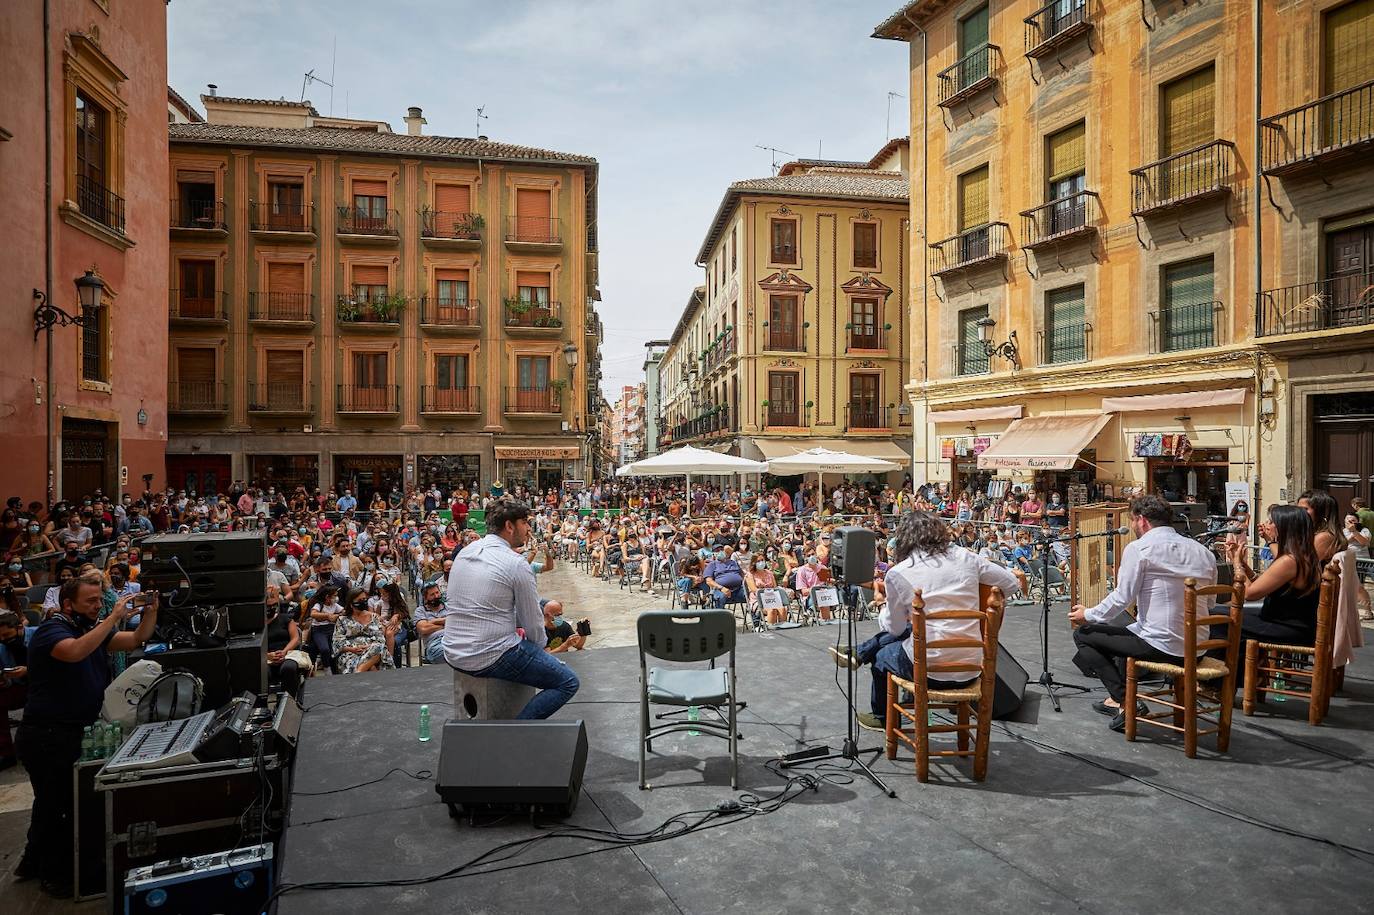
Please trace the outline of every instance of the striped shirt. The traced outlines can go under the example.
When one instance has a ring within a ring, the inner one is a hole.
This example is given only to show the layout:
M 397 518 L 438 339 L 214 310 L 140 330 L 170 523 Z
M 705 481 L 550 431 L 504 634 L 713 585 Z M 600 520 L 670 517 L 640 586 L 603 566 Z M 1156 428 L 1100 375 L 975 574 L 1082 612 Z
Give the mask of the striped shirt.
M 521 640 L 517 627 L 523 627 L 526 639 L 543 648 L 546 642 L 543 613 L 540 609 L 534 574 L 528 561 L 499 536 L 489 534 L 463 548 L 454 561 L 449 577 L 443 638 L 445 656 L 450 666 L 474 674 L 489 667 Z

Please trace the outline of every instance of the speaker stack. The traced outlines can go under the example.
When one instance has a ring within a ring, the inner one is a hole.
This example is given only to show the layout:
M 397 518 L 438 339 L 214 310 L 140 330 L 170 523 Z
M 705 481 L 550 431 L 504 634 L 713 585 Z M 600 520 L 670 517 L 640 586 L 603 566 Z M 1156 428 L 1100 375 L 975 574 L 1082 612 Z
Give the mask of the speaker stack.
M 201 679 L 205 690 L 205 708 L 220 707 L 245 690 L 261 695 L 267 691 L 265 627 L 266 545 L 264 530 L 189 534 L 156 534 L 141 543 L 142 561 L 138 580 L 144 589 L 162 592 L 159 625 L 175 623 L 180 631 L 196 631 L 195 641 L 174 644 L 170 650 L 150 657 L 167 670 L 187 670 Z M 213 632 L 204 631 L 213 619 Z

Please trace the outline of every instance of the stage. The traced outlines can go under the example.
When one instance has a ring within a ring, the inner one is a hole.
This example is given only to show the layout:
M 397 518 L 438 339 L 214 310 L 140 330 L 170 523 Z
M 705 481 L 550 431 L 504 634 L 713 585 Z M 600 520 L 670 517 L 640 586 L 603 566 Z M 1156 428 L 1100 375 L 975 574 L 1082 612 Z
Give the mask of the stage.
M 1374 857 L 1334 847 L 1332 842 L 1374 851 L 1374 732 L 1370 725 L 1374 667 L 1367 649 L 1319 729 L 1306 725 L 1306 703 L 1290 700 L 1248 719 L 1236 711 L 1229 754 L 1217 757 L 1212 737 L 1202 738 L 1198 759 L 1188 760 L 1176 735 L 1159 732 L 1129 744 L 1089 707 L 1103 692 L 1064 695 L 1064 713 L 1057 715 L 1032 683 L 1018 720 L 994 727 L 987 781 L 972 782 L 970 762 L 933 762 L 930 783 L 916 783 L 909 752 L 875 766 L 899 795 L 891 800 L 861 777 L 843 785 L 826 782 L 776 811 L 653 844 L 605 849 L 584 839 L 545 839 L 515 857 L 459 877 L 421 885 L 295 891 L 280 897 L 279 913 L 374 912 L 390 905 L 417 912 L 686 912 L 957 911 L 1224 912 L 1361 911 L 1374 894 Z M 450 817 L 430 781 L 393 773 L 374 785 L 320 794 L 377 779 L 392 769 L 436 770 L 442 721 L 451 713 L 452 675 L 445 666 L 316 679 L 309 683 L 282 859 L 281 883 L 384 880 L 440 874 L 502 844 L 540 833 L 523 817 L 475 828 Z M 583 682 L 581 692 L 559 715 L 585 719 L 590 748 L 582 799 L 570 823 L 620 832 L 647 832 L 675 814 L 708 809 L 739 796 L 729 788 L 726 743 L 678 733 L 659 740 L 648 767 L 651 792 L 637 788 L 637 654 L 634 648 L 609 648 L 568 655 Z M 822 627 L 739 637 L 738 664 L 741 699 L 740 791 L 771 797 L 784 784 L 764 763 L 807 742 L 838 746 L 844 733 L 844 704 L 826 648 L 843 627 Z M 1038 607 L 1010 607 L 1002 640 L 1034 678 L 1038 668 Z M 1052 667 L 1060 680 L 1084 682 L 1068 661 L 1072 648 L 1061 604 L 1052 612 Z M 416 740 L 418 703 L 433 705 L 434 741 Z M 1291 837 L 1234 817 L 1259 820 L 1327 840 Z M 860 670 L 858 706 L 866 710 L 869 674 Z M 860 731 L 862 747 L 879 747 L 882 735 Z

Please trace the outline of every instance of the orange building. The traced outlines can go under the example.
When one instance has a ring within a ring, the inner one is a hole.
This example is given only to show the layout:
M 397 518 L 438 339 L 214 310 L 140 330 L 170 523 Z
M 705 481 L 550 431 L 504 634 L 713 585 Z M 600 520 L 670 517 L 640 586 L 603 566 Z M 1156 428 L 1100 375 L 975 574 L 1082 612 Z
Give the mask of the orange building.
M 310 104 L 202 95 L 206 121 L 170 125 L 169 404 L 172 426 L 166 466 L 174 485 L 211 492 L 230 478 L 288 487 L 352 488 L 361 500 L 397 485 L 490 482 L 544 487 L 585 475 L 599 379 L 594 159 L 486 140 L 425 135 L 421 109 L 410 108 L 404 133 L 393 133 L 386 122 L 322 117 Z
M 0 368 L 0 427 L 6 458 L 0 465 L 0 493 L 30 500 L 84 497 L 99 489 L 109 496 L 123 488 L 142 493 L 145 479 L 161 487 L 165 438 L 166 352 L 160 305 L 166 294 L 166 5 L 164 0 L 54 0 L 0 4 L 0 198 L 5 204 L 0 227 L 0 313 L 10 337 Z M 90 299 L 83 308 L 76 280 L 81 279 Z

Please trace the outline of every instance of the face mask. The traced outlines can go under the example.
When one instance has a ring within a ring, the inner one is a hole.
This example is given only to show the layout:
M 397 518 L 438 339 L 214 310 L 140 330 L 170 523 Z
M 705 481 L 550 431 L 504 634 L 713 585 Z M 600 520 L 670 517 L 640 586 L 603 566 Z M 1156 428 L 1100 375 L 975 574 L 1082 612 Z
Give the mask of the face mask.
M 767 567 L 767 563 L 763 561 L 755 562 L 755 569 L 759 571 L 764 571 Z
M 784 552 L 790 552 L 792 549 L 792 544 L 789 542 L 783 542 L 782 548 Z
M 817 558 L 813 556 L 807 558 L 807 564 L 814 567 L 818 564 Z
M 125 579 L 119 576 L 111 576 L 110 581 L 113 588 L 118 589 L 123 587 L 125 583 Z
M 887 541 L 887 547 L 889 551 L 895 550 L 896 546 L 896 539 L 892 538 Z
M 35 533 L 39 532 L 40 528 L 38 525 L 30 525 L 29 528 L 30 533 Z
M 376 579 L 376 584 L 379 588 L 386 587 L 389 583 L 389 579 L 384 576 L 378 576 Z
M 14 574 L 18 574 L 22 572 L 22 563 L 12 563 L 8 565 L 8 571 Z

